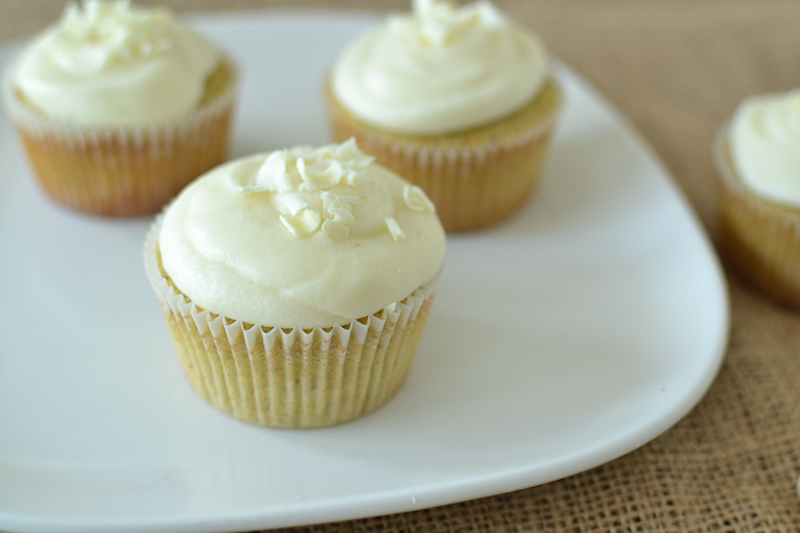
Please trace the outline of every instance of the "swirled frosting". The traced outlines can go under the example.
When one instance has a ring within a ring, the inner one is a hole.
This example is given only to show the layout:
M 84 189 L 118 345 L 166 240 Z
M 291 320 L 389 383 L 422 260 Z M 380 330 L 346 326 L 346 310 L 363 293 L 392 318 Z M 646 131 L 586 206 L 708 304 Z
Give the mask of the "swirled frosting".
M 136 8 L 124 1 L 112 2 L 87 0 L 80 6 L 73 4 L 67 7 L 60 22 L 44 31 L 22 55 L 15 73 L 15 84 L 30 104 L 53 117 L 98 125 L 140 125 L 169 121 L 196 109 L 202 99 L 207 78 L 219 64 L 220 54 L 212 44 L 187 26 L 174 19 L 167 10 Z
M 732 121 L 729 136 L 731 157 L 738 176 L 745 185 L 755 192 L 774 201 L 800 208 L 800 89 L 788 93 L 755 96 L 742 101 Z
M 246 322 L 285 327 L 322 327 L 366 316 L 408 296 L 420 286 L 434 278 L 443 263 L 446 237 L 429 199 L 418 187 L 412 186 L 359 151 L 353 140 L 343 144 L 312 148 L 296 148 L 251 156 L 225 164 L 196 180 L 181 193 L 165 212 L 159 238 L 162 266 L 179 289 L 201 307 Z
M 384 26 L 362 36 L 345 49 L 333 66 L 331 78 L 333 94 L 350 112 L 369 124 L 402 134 L 433 135 L 471 128 L 502 118 L 521 108 L 535 96 L 549 73 L 546 48 L 531 32 L 511 24 L 488 2 L 479 2 L 458 8 L 449 3 L 435 0 L 414 0 L 413 14 L 392 16 Z

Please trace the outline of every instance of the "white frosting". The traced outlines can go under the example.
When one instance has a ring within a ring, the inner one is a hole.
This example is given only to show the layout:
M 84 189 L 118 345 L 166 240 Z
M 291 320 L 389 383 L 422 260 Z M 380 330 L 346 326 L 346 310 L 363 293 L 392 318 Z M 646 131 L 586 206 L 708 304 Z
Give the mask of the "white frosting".
M 203 96 L 207 78 L 219 64 L 220 54 L 210 42 L 171 16 L 166 10 L 134 8 L 126 2 L 106 2 L 86 0 L 82 7 L 71 5 L 67 7 L 60 22 L 42 33 L 23 54 L 15 74 L 15 83 L 31 104 L 53 117 L 98 125 L 140 125 L 168 121 L 186 114 L 197 108 Z
M 466 129 L 502 118 L 521 108 L 537 94 L 549 72 L 546 48 L 531 32 L 510 24 L 489 2 L 480 2 L 457 8 L 448 3 L 434 0 L 415 0 L 413 16 L 392 16 L 384 27 L 368 33 L 353 43 L 340 55 L 332 70 L 332 87 L 335 96 L 349 111 L 367 123 L 399 133 L 417 135 L 433 135 Z
M 431 202 L 418 187 L 412 186 L 359 151 L 352 140 L 340 145 L 330 145 L 318 149 L 300 148 L 250 156 L 216 168 L 189 185 L 166 211 L 159 239 L 163 267 L 180 290 L 202 308 L 246 322 L 285 327 L 328 326 L 366 316 L 408 296 L 438 273 L 444 260 L 445 235 Z
M 788 93 L 756 96 L 744 100 L 739 107 L 732 121 L 730 132 L 730 148 L 732 160 L 738 176 L 744 184 L 755 192 L 775 201 L 800 208 L 800 89 Z

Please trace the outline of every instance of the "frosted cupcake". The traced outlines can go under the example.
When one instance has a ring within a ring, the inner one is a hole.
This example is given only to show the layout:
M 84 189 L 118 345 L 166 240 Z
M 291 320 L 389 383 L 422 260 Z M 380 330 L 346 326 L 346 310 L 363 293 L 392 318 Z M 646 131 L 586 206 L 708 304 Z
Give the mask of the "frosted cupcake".
M 730 123 L 719 134 L 715 150 L 721 196 L 721 244 L 726 257 L 744 277 L 780 301 L 800 307 L 800 89 L 784 94 L 772 94 L 750 97 L 741 103 Z
M 124 2 L 85 1 L 82 6 L 68 5 L 61 20 L 38 36 L 4 75 L 5 101 L 43 189 L 59 203 L 93 214 L 119 216 L 155 213 L 191 180 L 225 160 L 235 89 L 235 67 L 213 44 L 162 9 L 135 8 Z
M 447 231 L 473 230 L 502 220 L 523 207 L 537 184 L 563 94 L 551 72 L 545 47 L 533 33 L 511 23 L 487 1 L 456 8 L 449 3 L 432 0 L 415 0 L 412 14 L 391 16 L 385 25 L 358 38 L 342 52 L 333 66 L 325 88 L 333 137 L 339 141 L 355 136 L 364 151 L 376 156 L 378 161 L 424 189 L 435 204 Z
M 397 392 L 409 372 L 429 311 L 445 252 L 445 234 L 426 194 L 366 157 L 352 141 L 316 149 L 296 148 L 251 156 L 222 165 L 190 184 L 158 218 L 145 244 L 145 266 L 169 325 L 186 375 L 195 389 L 214 406 L 239 419 L 266 426 L 298 428 L 326 426 L 347 421 L 377 409 Z

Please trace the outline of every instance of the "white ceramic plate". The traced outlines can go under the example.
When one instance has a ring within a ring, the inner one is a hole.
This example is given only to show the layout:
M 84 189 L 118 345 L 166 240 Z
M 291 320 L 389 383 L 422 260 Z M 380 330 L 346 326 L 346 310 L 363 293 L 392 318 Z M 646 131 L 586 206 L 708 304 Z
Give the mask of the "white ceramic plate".
M 36 187 L 5 114 L 0 120 L 0 529 L 24 532 L 66 531 L 185 532 L 236 531 L 333 521 L 417 509 L 534 486 L 580 472 L 623 455 L 663 432 L 689 411 L 711 384 L 724 353 L 728 327 L 727 295 L 718 263 L 698 222 L 666 172 L 645 143 L 599 95 L 567 67 L 556 69 L 566 91 L 566 105 L 541 190 L 520 215 L 485 232 L 450 237 L 446 269 L 419 355 L 405 388 L 382 409 L 353 423 L 323 430 L 272 430 L 241 423 L 214 410 L 192 391 L 182 375 L 164 322 L 141 265 L 141 243 L 150 220 L 107 220 L 78 215 L 50 203 Z M 328 141 L 320 97 L 323 75 L 337 52 L 351 38 L 379 21 L 373 15 L 249 13 L 197 18 L 198 24 L 239 60 L 244 79 L 233 155 L 298 144 L 320 144 Z M 0 51 L 4 65 L 18 51 L 15 47 Z

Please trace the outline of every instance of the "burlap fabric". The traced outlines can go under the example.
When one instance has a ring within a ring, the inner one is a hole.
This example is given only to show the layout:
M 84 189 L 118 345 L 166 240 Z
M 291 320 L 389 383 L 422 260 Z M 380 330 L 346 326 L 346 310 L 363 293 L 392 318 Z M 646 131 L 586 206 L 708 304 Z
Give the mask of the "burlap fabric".
M 301 528 L 295 531 L 436 531 L 701 532 L 800 531 L 800 501 L 794 492 L 800 461 L 800 313 L 781 308 L 729 275 L 732 305 L 732 332 L 726 359 L 717 380 L 701 403 L 684 419 L 660 437 L 614 462 L 548 485 L 444 507 L 354 521 Z M 502 9 L 542 34 L 555 54 L 590 80 L 632 120 L 671 171 L 712 235 L 716 232 L 716 196 L 710 147 L 714 133 L 744 95 L 800 87 L 800 0 L 496 0 Z M 407 9 L 405 0 L 272 1 L 246 0 L 164 0 L 179 11 L 242 8 L 287 8 Z M 28 35 L 59 15 L 61 0 L 1 0 L 0 5 L 0 41 Z

